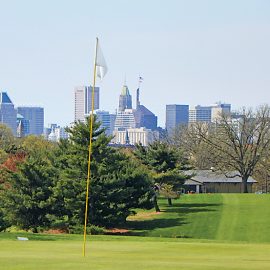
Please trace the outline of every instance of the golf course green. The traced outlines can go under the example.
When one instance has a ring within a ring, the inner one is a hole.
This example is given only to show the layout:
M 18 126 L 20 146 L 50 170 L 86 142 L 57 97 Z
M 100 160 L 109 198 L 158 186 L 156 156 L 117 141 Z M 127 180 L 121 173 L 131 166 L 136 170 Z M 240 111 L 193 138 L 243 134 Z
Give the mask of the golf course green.
M 254 270 L 265 269 L 270 269 L 270 196 L 261 194 L 204 194 L 198 195 L 185 195 L 177 200 L 173 201 L 173 206 L 167 206 L 166 200 L 160 199 L 161 213 L 157 214 L 152 211 L 140 211 L 137 216 L 130 217 L 127 225 L 128 233 L 139 236 L 88 236 L 87 243 L 86 257 L 82 257 L 82 235 L 58 235 L 19 233 L 0 233 L 0 269 L 25 269 L 29 270 L 36 269 L 98 269 L 127 270 L 162 269 L 233 269 L 237 270 L 246 269 Z M 29 241 L 18 241 L 17 236 L 29 237 Z

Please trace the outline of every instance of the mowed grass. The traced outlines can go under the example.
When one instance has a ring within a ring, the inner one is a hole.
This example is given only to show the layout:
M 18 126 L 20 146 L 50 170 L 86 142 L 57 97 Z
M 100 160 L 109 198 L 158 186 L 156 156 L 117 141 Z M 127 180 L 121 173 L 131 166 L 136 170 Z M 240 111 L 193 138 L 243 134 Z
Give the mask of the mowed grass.
M 229 241 L 245 241 L 255 243 L 270 242 L 270 194 L 193 194 L 183 196 L 179 199 L 173 201 L 173 206 L 168 206 L 166 200 L 160 200 L 160 204 L 162 212 L 159 214 L 144 212 L 139 213 L 137 217 L 131 217 L 128 225 L 135 230 L 138 235 L 150 236 L 184 238 L 222 240 Z M 140 217 L 148 213 L 148 217 L 146 215 L 144 220 Z
M 249 270 L 270 269 L 270 195 L 254 194 L 195 194 L 184 196 L 173 202 L 173 206 L 167 206 L 167 200 L 160 200 L 161 213 L 157 214 L 153 211 L 140 211 L 137 216 L 131 217 L 127 226 L 134 229 L 131 233 L 144 236 L 88 236 L 86 257 L 82 257 L 82 235 L 58 235 L 11 233 L 0 233 L 0 269 L 7 270 L 25 269 L 29 270 L 36 269 L 82 269 L 127 270 L 176 269 L 202 270 L 221 269 Z M 30 241 L 17 241 L 16 236 L 28 236 Z
M 87 243 L 86 257 L 82 257 L 82 242 L 78 236 L 70 237 L 44 236 L 47 240 L 41 241 L 31 240 L 31 235 L 28 235 L 30 241 L 20 241 L 4 239 L 0 242 L 0 269 L 7 270 L 19 270 L 23 269 L 32 270 L 41 269 L 60 270 L 83 269 L 104 270 L 157 270 L 161 269 L 172 270 L 180 269 L 199 270 L 225 269 L 246 270 L 269 269 L 270 265 L 270 244 L 264 244 L 223 243 L 209 242 L 194 242 L 189 240 L 164 238 L 100 236 L 88 238 Z M 6 236 L 0 234 L 0 239 Z

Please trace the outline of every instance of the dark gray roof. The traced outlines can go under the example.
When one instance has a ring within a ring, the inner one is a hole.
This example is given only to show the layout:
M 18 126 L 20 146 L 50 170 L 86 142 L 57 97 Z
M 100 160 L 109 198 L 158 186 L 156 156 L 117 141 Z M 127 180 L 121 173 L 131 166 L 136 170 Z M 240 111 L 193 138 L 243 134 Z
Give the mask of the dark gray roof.
M 237 176 L 233 177 L 227 177 L 223 174 L 219 172 L 214 172 L 211 170 L 190 170 L 192 171 L 187 171 L 187 174 L 190 175 L 195 174 L 195 176 L 192 176 L 191 179 L 197 181 L 201 183 L 241 183 L 242 181 L 241 177 Z M 250 183 L 256 183 L 257 181 L 255 180 L 251 177 L 250 176 L 247 182 Z M 237 175 L 232 172 L 228 175 L 231 176 Z
M 147 108 L 143 105 L 138 105 L 137 109 L 136 110 L 142 114 L 145 115 L 154 115 L 154 113 L 153 113 Z
M 184 186 L 185 185 L 202 185 L 204 184 L 200 182 L 192 179 L 189 179 L 185 180 Z

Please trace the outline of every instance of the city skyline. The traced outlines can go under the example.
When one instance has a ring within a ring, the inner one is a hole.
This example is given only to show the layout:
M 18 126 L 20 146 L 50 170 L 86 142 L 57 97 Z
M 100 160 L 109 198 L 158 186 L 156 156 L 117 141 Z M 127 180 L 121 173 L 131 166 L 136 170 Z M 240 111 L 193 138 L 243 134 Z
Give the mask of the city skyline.
M 45 123 L 57 122 L 62 126 L 70 124 L 74 116 L 73 89 L 78 85 L 92 85 L 92 76 L 95 37 L 99 36 L 103 51 L 109 70 L 102 83 L 98 83 L 100 90 L 100 109 L 112 112 L 118 107 L 118 97 L 125 80 L 134 102 L 138 85 L 138 76 L 145 77 L 141 87 L 141 98 L 146 106 L 158 116 L 158 125 L 164 127 L 166 104 L 210 105 L 218 101 L 232 104 L 234 110 L 243 106 L 257 106 L 270 101 L 269 56 L 270 36 L 270 2 L 261 0 L 257 1 L 194 1 L 128 1 L 119 1 L 96 3 L 89 1 L 80 1 L 72 3 L 47 1 L 42 3 L 27 1 L 2 1 L 0 16 L 1 49 L 0 54 L 0 89 L 9 93 L 15 105 L 30 105 L 44 107 L 46 117 Z

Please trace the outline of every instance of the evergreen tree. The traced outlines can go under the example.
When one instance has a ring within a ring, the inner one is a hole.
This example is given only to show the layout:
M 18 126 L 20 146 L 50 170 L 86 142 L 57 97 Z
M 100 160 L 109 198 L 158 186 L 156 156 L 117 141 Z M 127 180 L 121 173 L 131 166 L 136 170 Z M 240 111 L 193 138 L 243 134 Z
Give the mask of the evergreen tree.
M 138 169 L 134 163 L 124 154 L 108 146 L 112 137 L 107 137 L 95 118 L 93 125 L 93 134 L 89 202 L 89 223 L 96 225 L 108 227 L 118 225 L 125 222 L 127 216 L 132 212 L 134 208 L 151 208 L 152 204 L 151 200 L 153 193 L 151 188 L 152 184 L 147 174 Z M 60 170 L 60 177 L 55 184 L 54 193 L 56 200 L 55 208 L 62 209 L 58 214 L 58 219 L 67 220 L 70 226 L 81 225 L 84 223 L 84 219 L 88 153 L 89 137 L 89 124 L 87 120 L 86 124 L 81 122 L 76 122 L 73 127 L 66 129 L 70 135 L 69 140 L 64 140 L 60 142 L 59 151 L 57 155 L 57 165 Z
M 10 224 L 19 226 L 24 229 L 31 229 L 36 233 L 39 227 L 47 227 L 50 223 L 47 215 L 52 213 L 52 207 L 54 202 L 52 200 L 52 191 L 53 179 L 57 173 L 50 160 L 45 157 L 42 158 L 34 156 L 28 156 L 25 161 L 20 164 L 15 172 L 9 172 L 8 178 L 5 182 L 6 187 L 5 188 L 2 195 L 3 199 L 3 211 L 5 218 Z
M 153 173 L 153 177 L 155 184 L 156 190 L 166 197 L 168 200 L 168 204 L 171 205 L 172 203 L 172 198 L 178 197 L 178 192 L 187 176 L 180 172 L 182 169 L 186 169 L 187 165 L 187 161 L 179 151 L 179 150 L 168 144 L 164 142 L 156 141 L 147 147 L 144 147 L 140 144 L 137 145 L 134 153 L 136 157 L 142 161 Z M 155 201 L 156 210 L 159 211 L 157 201 Z

